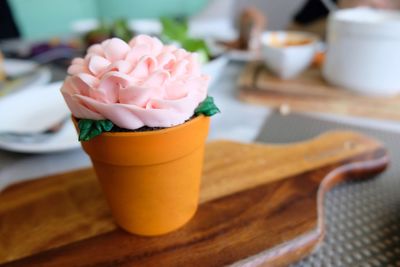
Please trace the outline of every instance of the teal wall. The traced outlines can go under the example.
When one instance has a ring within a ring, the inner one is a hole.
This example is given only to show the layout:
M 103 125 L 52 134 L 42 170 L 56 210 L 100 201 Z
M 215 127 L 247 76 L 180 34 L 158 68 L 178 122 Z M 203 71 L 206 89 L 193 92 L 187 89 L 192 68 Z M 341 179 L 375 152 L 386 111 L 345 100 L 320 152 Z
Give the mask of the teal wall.
M 192 15 L 201 10 L 207 2 L 207 0 L 112 0 L 98 0 L 99 14 L 102 18 L 109 18 L 113 19 L 122 17 L 129 18 L 150 18 L 164 16 L 171 16 Z
M 74 20 L 88 18 L 95 18 L 112 19 L 124 17 L 125 18 L 157 18 L 161 16 L 177 16 L 181 15 L 186 16 L 192 15 L 200 11 L 209 0 L 8 0 L 15 18 L 18 26 L 24 39 L 37 40 L 60 36 L 70 33 L 71 24 Z
M 96 17 L 98 13 L 96 5 L 96 0 L 8 0 L 17 24 L 24 39 L 42 39 L 66 34 L 70 32 L 70 28 L 71 22 L 77 19 L 88 18 L 92 18 Z

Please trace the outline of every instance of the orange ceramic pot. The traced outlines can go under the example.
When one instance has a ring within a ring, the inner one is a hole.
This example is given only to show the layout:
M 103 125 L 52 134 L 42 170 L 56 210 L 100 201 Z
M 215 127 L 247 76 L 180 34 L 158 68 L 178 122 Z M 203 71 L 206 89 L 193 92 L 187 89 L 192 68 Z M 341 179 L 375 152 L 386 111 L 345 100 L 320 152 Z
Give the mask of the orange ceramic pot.
M 83 148 L 90 157 L 99 180 L 117 224 L 129 232 L 140 235 L 151 236 L 164 234 L 172 231 L 182 226 L 192 218 L 196 211 L 198 204 L 200 184 L 204 153 L 204 148 L 209 126 L 209 118 L 201 115 L 181 125 L 165 129 L 152 131 L 104 133 L 88 141 L 81 142 Z

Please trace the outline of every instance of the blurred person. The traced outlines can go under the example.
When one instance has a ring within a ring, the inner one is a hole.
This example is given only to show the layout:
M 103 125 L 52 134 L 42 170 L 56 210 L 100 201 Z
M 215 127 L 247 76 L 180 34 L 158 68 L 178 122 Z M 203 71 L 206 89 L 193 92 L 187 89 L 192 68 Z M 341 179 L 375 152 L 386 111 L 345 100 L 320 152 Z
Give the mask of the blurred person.
M 326 26 L 326 18 L 330 12 L 325 5 L 323 0 L 308 0 L 299 10 L 294 17 L 293 23 L 289 26 L 289 30 L 308 31 L 316 34 L 324 38 Z M 400 9 L 400 0 L 326 0 L 335 4 L 340 8 L 351 8 L 364 6 L 382 9 Z
M 0 0 L 0 40 L 5 39 L 13 38 L 17 38 L 21 35 L 20 34 L 17 27 L 13 17 L 9 6 L 8 1 L 2 0 Z

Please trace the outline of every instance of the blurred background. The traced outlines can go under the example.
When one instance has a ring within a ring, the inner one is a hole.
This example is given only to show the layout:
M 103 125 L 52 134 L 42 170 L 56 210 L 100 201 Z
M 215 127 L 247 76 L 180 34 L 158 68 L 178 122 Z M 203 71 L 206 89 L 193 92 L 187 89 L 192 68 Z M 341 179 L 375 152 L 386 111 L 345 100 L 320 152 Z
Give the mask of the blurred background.
M 191 16 L 202 15 L 206 18 L 223 18 L 233 23 L 235 19 L 243 8 L 250 5 L 254 5 L 269 17 L 270 28 L 275 30 L 286 28 L 295 13 L 304 2 L 300 0 L 296 1 L 285 0 L 281 1 L 274 0 L 270 1 L 254 0 L 249 1 L 239 0 L 225 0 L 209 3 L 213 1 L 203 0 L 190 1 L 174 0 L 169 2 L 153 0 L 149 1 L 123 0 L 112 1 L 100 0 L 71 1 L 67 2 L 59 0 L 54 1 L 46 0 L 40 0 L 26 2 L 22 0 L 11 0 L 7 1 L 2 1 L 2 20 L 1 39 L 20 37 L 27 40 L 41 40 L 49 38 L 72 35 L 73 31 L 72 24 L 78 20 L 87 19 L 96 19 L 113 20 L 122 18 L 129 19 L 139 19 L 158 18 L 162 16 Z

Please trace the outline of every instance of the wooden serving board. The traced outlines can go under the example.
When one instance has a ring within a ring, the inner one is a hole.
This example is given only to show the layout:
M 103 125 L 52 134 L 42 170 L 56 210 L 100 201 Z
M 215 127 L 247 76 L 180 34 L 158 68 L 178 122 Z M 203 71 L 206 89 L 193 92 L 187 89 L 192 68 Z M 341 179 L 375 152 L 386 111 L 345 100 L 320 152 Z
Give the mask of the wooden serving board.
M 199 210 L 191 221 L 179 230 L 163 236 L 148 238 L 131 235 L 116 227 L 104 200 L 92 169 L 80 170 L 11 186 L 0 194 L 0 262 L 8 266 L 205 266 L 243 265 L 252 266 L 282 266 L 298 260 L 310 253 L 324 236 L 323 195 L 336 184 L 346 180 L 370 177 L 384 170 L 388 162 L 386 151 L 378 141 L 354 132 L 341 131 L 327 133 L 307 142 L 283 145 L 243 144 L 225 141 L 218 141 L 207 144 Z
M 310 68 L 293 80 L 281 80 L 269 72 L 261 62 L 250 62 L 244 69 L 239 78 L 239 98 L 244 101 L 278 108 L 284 105 L 288 106 L 295 111 L 318 112 L 338 114 L 352 116 L 358 116 L 379 119 L 395 120 L 400 121 L 400 96 L 392 97 L 371 97 L 359 95 L 343 89 L 329 85 L 322 79 L 320 68 Z

